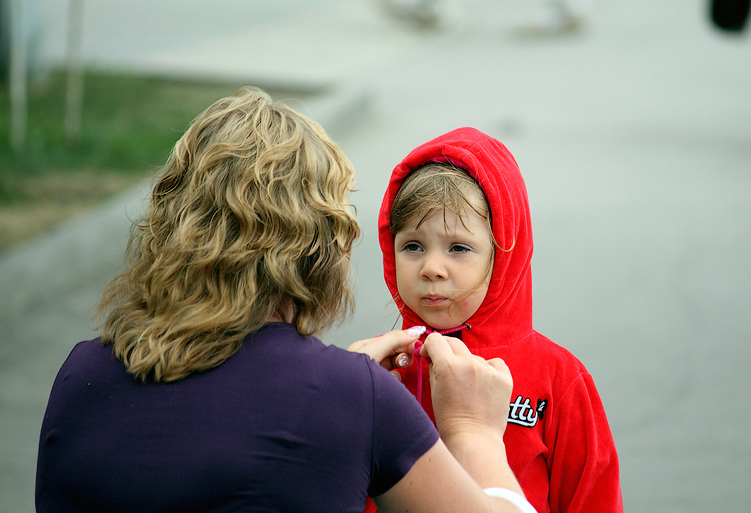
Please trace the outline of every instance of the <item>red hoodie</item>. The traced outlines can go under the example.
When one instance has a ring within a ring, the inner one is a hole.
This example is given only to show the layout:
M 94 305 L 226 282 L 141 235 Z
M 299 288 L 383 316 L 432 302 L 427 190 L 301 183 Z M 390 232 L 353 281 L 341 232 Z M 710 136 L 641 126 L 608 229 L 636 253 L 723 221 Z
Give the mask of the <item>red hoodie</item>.
M 425 323 L 400 300 L 397 290 L 393 239 L 389 229 L 389 214 L 396 194 L 406 176 L 418 167 L 431 162 L 448 162 L 468 172 L 478 181 L 489 203 L 495 240 L 504 251 L 497 249 L 489 288 L 482 304 L 458 335 L 473 353 L 486 358 L 501 357 L 510 368 L 514 381 L 508 424 L 504 438 L 509 461 L 528 499 L 540 513 L 623 512 L 617 454 L 604 409 L 592 378 L 582 363 L 568 351 L 534 330 L 532 326 L 532 299 L 531 262 L 533 243 L 527 192 L 515 159 L 502 143 L 473 128 L 460 128 L 437 138 L 415 149 L 394 169 L 379 213 L 379 238 L 384 257 L 384 274 L 387 285 L 402 314 L 404 328 Z M 403 382 L 411 392 L 416 393 L 418 371 L 427 380 L 427 365 L 421 360 L 403 372 Z M 423 389 L 421 401 L 424 408 L 434 420 L 429 385 Z

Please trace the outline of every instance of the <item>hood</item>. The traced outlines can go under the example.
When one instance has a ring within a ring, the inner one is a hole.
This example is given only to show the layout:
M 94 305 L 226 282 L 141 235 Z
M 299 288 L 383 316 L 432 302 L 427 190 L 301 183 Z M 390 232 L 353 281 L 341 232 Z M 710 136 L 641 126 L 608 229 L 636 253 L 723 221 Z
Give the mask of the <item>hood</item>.
M 450 163 L 466 171 L 477 180 L 485 194 L 491 210 L 493 234 L 500 248 L 496 248 L 491 279 L 486 297 L 478 310 L 467 322 L 472 328 L 462 332 L 462 339 L 470 349 L 508 345 L 530 333 L 532 329 L 532 299 L 531 262 L 533 243 L 526 187 L 514 157 L 501 142 L 473 128 L 458 128 L 414 149 L 393 171 L 379 213 L 379 239 L 383 255 L 385 281 L 402 315 L 404 327 L 425 324 L 400 299 L 397 290 L 393 239 L 388 226 L 389 215 L 396 195 L 403 181 L 410 172 L 427 163 Z

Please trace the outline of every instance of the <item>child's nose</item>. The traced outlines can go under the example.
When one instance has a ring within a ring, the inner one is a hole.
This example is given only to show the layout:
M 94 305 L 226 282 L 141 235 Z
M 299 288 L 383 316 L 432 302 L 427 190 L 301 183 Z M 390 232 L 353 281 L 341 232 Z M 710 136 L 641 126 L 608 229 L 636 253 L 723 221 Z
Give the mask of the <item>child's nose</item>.
M 447 271 L 440 257 L 436 255 L 426 254 L 421 271 L 421 275 L 422 279 L 435 280 L 447 279 Z

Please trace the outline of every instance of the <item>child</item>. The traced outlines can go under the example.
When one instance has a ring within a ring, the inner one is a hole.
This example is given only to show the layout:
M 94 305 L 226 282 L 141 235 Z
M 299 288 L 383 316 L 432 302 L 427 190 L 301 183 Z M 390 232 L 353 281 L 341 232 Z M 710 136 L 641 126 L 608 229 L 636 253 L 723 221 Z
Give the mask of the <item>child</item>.
M 487 359 L 499 356 L 509 365 L 514 381 L 505 440 L 509 462 L 529 500 L 540 513 L 622 512 L 617 453 L 603 407 L 592 378 L 582 363 L 570 353 L 533 329 L 531 267 L 533 243 L 526 187 L 513 157 L 502 143 L 472 128 L 459 128 L 416 148 L 394 169 L 379 214 L 379 236 L 384 258 L 384 271 L 387 285 L 402 315 L 404 328 L 424 324 L 431 330 L 461 338 L 473 353 Z M 417 396 L 424 408 L 434 420 L 429 387 L 421 387 L 428 365 L 418 357 L 414 365 L 402 371 L 403 383 Z

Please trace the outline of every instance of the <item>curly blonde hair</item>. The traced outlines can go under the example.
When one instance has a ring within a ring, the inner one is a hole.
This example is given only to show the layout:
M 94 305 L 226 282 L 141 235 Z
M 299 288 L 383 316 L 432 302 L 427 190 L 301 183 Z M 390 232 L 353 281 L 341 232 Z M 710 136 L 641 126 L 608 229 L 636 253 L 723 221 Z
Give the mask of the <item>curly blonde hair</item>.
M 156 182 L 145 217 L 133 224 L 127 251 L 127 270 L 108 285 L 99 303 L 103 344 L 109 344 L 130 373 L 141 380 L 169 382 L 219 365 L 239 349 L 244 338 L 261 327 L 270 317 L 294 310 L 294 324 L 301 335 L 318 333 L 343 320 L 354 308 L 350 283 L 350 252 L 360 231 L 347 199 L 355 176 L 346 156 L 317 123 L 272 100 L 258 89 L 244 88 L 235 96 L 220 99 L 199 115 L 178 142 Z

